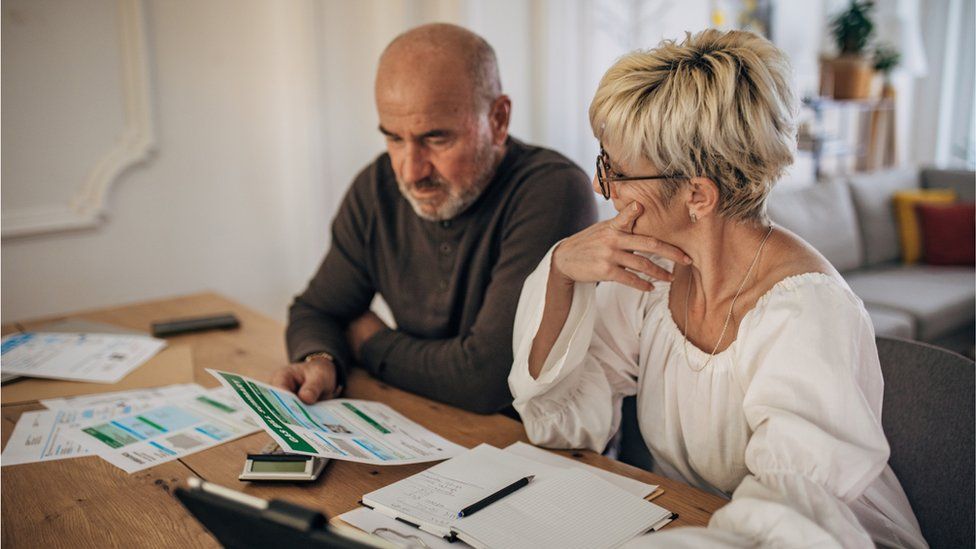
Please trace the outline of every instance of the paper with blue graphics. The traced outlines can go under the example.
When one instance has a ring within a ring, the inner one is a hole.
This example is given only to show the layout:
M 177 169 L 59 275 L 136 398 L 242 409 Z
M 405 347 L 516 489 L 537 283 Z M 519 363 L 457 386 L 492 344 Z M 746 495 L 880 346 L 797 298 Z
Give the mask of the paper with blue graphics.
M 0 369 L 4 375 L 21 375 L 33 377 L 102 383 L 116 383 L 166 346 L 165 340 L 139 335 L 95 334 L 87 333 L 24 332 L 10 335 L 2 338 L 2 365 Z
M 428 462 L 447 459 L 467 450 L 441 437 L 408 419 L 383 403 L 351 399 L 333 399 L 306 406 L 295 394 L 236 374 L 213 370 L 207 370 L 225 386 L 232 390 L 265 431 L 287 452 L 378 465 L 393 465 Z
M 89 424 L 97 420 L 104 422 L 152 408 L 164 402 L 204 393 L 203 387 L 195 384 L 180 384 L 163 387 L 42 400 L 47 410 L 24 412 L 20 417 L 0 456 L 0 465 L 5 466 L 86 456 L 91 454 L 91 450 L 70 434 L 83 424 Z
M 140 412 L 106 421 L 101 420 L 85 423 L 67 434 L 103 459 L 130 473 L 180 458 L 258 431 L 250 416 L 225 389 L 219 388 L 165 402 Z

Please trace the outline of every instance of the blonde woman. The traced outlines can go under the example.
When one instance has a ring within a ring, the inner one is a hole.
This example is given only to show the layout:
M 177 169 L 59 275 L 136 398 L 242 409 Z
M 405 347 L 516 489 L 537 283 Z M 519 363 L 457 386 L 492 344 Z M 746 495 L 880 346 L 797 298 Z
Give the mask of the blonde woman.
M 619 425 L 621 398 L 636 394 L 640 430 L 653 457 L 656 472 L 732 499 L 704 528 L 671 530 L 635 539 L 634 545 L 689 546 L 926 546 L 910 506 L 888 463 L 889 448 L 880 421 L 883 386 L 872 326 L 863 305 L 825 258 L 795 235 L 770 223 L 764 209 L 771 186 L 792 161 L 795 142 L 795 104 L 786 57 L 768 41 L 750 33 L 709 31 L 622 57 L 604 76 L 590 108 L 591 125 L 602 146 L 594 186 L 620 213 L 613 219 L 595 225 L 555 245 L 524 285 L 516 317 L 513 368 L 508 381 L 531 441 L 544 446 L 603 449 Z

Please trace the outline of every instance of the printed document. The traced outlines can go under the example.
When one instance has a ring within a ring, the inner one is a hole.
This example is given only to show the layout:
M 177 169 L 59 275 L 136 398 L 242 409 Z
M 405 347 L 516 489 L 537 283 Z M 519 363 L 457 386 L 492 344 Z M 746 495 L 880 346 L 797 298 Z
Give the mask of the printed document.
M 2 339 L 2 364 L 0 368 L 3 374 L 14 374 L 35 377 L 103 383 L 116 383 L 167 345 L 165 341 L 147 336 L 131 335 L 69 333 L 26 332 L 7 336 Z
M 0 457 L 0 463 L 4 466 L 26 463 L 71 458 L 90 454 L 89 450 L 78 441 L 64 434 L 83 424 L 95 420 L 107 421 L 147 409 L 164 400 L 202 393 L 204 388 L 194 384 L 182 384 L 151 389 L 99 394 L 80 397 L 52 399 L 42 401 L 50 410 L 25 412 L 20 417 Z
M 66 434 L 104 459 L 129 473 L 135 472 L 227 442 L 259 430 L 246 411 L 219 389 L 173 401 L 159 403 L 146 410 L 107 421 L 97 420 L 83 424 Z
M 206 390 L 200 385 L 193 383 L 184 383 L 144 389 L 137 389 L 68 397 L 44 399 L 40 401 L 45 407 L 51 410 L 76 410 L 84 413 L 84 419 L 107 417 L 110 411 L 118 411 L 112 417 L 129 414 L 133 411 L 133 407 L 137 405 L 143 406 L 154 401 L 167 400 L 173 400 L 202 393 Z
M 77 457 L 86 455 L 90 452 L 78 442 L 64 436 L 64 432 L 78 425 L 79 414 L 74 411 L 45 410 L 25 412 L 21 415 L 0 457 L 0 465 L 4 466 Z
M 240 375 L 219 371 L 207 370 L 233 391 L 261 426 L 288 452 L 379 465 L 394 465 L 427 462 L 446 459 L 467 450 L 443 438 L 404 417 L 385 404 L 369 401 L 349 399 L 333 399 L 306 406 L 295 394 Z

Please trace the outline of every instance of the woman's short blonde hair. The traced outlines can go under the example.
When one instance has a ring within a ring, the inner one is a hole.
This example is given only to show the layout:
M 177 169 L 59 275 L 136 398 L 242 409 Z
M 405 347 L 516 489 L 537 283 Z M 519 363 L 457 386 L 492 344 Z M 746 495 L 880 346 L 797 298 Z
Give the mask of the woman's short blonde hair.
M 791 85 L 791 69 L 785 54 L 767 40 L 751 32 L 708 30 L 687 36 L 680 44 L 668 39 L 654 49 L 629 53 L 617 61 L 604 75 L 588 112 L 595 137 L 616 152 L 626 164 L 645 159 L 663 174 L 709 177 L 719 186 L 719 214 L 736 220 L 767 221 L 765 201 L 774 183 L 792 162 L 796 141 L 796 101 Z M 672 180 L 663 185 L 665 199 L 670 201 L 684 180 Z

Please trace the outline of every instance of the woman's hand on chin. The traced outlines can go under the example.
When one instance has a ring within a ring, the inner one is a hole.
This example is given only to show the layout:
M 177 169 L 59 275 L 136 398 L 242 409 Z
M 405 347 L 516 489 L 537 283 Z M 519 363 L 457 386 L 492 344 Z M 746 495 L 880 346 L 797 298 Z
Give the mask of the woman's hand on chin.
M 639 202 L 633 202 L 612 219 L 595 224 L 561 242 L 553 252 L 552 276 L 566 283 L 612 281 L 643 291 L 653 290 L 653 284 L 634 273 L 642 273 L 653 279 L 671 281 L 673 277 L 671 273 L 635 252 L 642 252 L 656 255 L 679 263 L 690 264 L 691 260 L 682 250 L 655 238 L 632 234 L 634 224 L 644 209 Z

